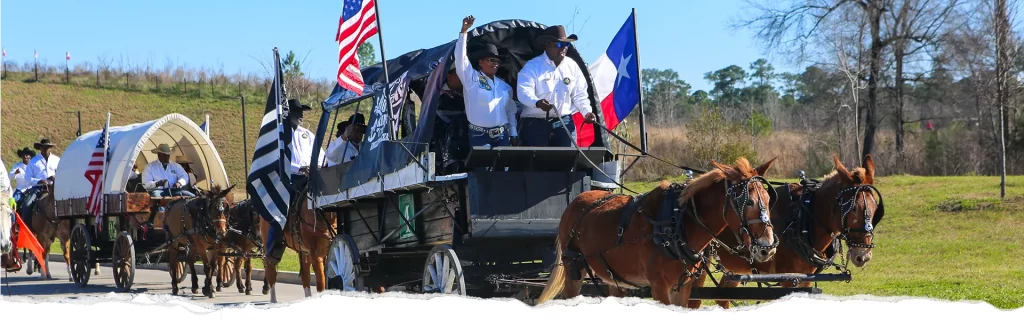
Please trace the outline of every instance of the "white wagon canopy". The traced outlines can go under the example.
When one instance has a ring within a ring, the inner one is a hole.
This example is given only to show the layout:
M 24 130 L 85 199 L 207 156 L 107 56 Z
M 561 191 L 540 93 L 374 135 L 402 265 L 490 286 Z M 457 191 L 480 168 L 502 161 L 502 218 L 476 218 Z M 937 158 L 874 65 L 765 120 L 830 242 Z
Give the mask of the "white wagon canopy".
M 171 161 L 183 156 L 192 162 L 191 166 L 197 180 L 189 182 L 209 190 L 214 185 L 228 187 L 228 176 L 216 148 L 198 125 L 181 114 L 170 114 L 155 120 L 123 126 L 111 126 L 109 135 L 110 141 L 110 156 L 102 193 L 108 196 L 136 192 L 138 190 L 126 190 L 135 165 L 141 172 L 148 163 L 157 160 L 157 155 L 151 151 L 161 144 L 168 144 L 173 150 Z M 85 176 L 85 172 L 101 135 L 103 130 L 96 130 L 82 135 L 71 143 L 61 155 L 61 162 L 56 171 L 56 179 L 54 187 L 54 197 L 56 201 L 70 204 L 69 208 L 58 208 L 58 214 L 69 215 L 85 215 L 84 204 L 90 193 L 92 186 Z

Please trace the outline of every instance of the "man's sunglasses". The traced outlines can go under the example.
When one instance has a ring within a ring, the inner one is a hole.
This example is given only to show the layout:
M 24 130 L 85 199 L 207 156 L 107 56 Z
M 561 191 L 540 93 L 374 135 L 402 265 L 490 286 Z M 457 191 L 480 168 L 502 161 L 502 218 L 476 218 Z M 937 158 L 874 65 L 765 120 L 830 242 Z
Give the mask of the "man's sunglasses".
M 567 42 L 554 42 L 554 46 L 557 48 L 562 49 L 560 48 L 565 48 L 569 47 L 570 44 Z

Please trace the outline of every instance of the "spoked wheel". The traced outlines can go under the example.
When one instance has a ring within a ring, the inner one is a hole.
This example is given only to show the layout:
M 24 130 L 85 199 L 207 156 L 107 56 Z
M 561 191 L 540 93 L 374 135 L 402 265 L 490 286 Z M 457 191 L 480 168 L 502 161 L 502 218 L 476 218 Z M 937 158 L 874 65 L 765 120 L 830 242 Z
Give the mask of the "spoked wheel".
M 358 250 L 353 239 L 347 234 L 338 234 L 338 236 L 333 240 L 329 249 L 326 264 L 326 268 L 327 288 L 345 291 L 355 291 L 360 290 L 362 286 L 357 275 L 357 271 L 355 266 L 358 262 L 359 258 Z
M 177 273 L 177 277 L 176 282 L 178 283 L 182 283 L 186 278 L 188 274 L 187 265 L 185 262 L 178 262 L 179 267 Z
M 425 264 L 422 285 L 422 289 L 423 293 L 436 293 L 447 294 L 466 295 L 465 281 L 461 264 L 454 250 L 447 244 L 442 244 L 434 247 L 430 252 Z
M 113 277 L 117 288 L 123 292 L 129 291 L 134 282 L 135 268 L 135 250 L 132 239 L 127 232 L 122 231 L 118 235 L 114 243 L 112 257 Z
M 70 249 L 70 257 L 72 277 L 75 283 L 83 287 L 87 285 L 90 277 L 91 260 L 91 238 L 85 224 L 77 224 L 72 231 L 69 245 Z
M 231 256 L 224 256 L 225 260 L 223 266 L 221 267 L 218 275 L 220 278 L 224 287 L 230 287 L 234 285 L 235 281 L 235 268 L 237 257 Z

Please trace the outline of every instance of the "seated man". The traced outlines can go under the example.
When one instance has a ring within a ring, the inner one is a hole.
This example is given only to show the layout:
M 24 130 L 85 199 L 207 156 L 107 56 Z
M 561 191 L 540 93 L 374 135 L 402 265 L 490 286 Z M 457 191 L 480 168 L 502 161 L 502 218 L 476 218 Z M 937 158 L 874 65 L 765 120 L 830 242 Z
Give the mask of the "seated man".
M 167 144 L 160 144 L 157 148 L 151 151 L 158 155 L 158 160 L 152 162 L 144 169 L 142 182 L 144 187 L 149 191 L 150 195 L 154 197 L 176 196 L 195 197 L 193 193 L 182 189 L 188 182 L 188 177 L 186 171 L 180 165 L 169 161 L 172 152 L 170 148 Z
M 337 164 L 351 162 L 358 154 L 358 149 L 366 130 L 365 119 L 362 114 L 357 113 L 348 118 L 350 119 L 339 124 L 338 128 L 339 132 L 338 140 L 336 139 L 329 144 L 327 152 L 327 159 L 329 167 Z
M 39 154 L 32 158 L 27 166 L 25 177 L 32 186 L 22 197 L 21 202 L 17 204 L 20 209 L 19 214 L 26 225 L 31 225 L 32 221 L 32 216 L 35 206 L 35 200 L 42 197 L 48 193 L 48 186 L 52 184 L 55 180 L 55 174 L 60 158 L 49 150 L 56 146 L 48 139 L 44 137 L 41 141 L 34 144 L 35 149 L 40 150 Z

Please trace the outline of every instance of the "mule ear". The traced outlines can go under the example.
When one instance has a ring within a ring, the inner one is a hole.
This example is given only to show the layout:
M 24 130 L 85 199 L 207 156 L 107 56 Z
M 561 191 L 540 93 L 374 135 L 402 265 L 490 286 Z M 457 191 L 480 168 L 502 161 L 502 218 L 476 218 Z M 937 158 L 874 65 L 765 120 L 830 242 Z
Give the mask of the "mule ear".
M 852 176 L 850 172 L 848 170 L 840 161 L 838 157 L 839 156 L 833 155 L 833 159 L 836 170 L 843 180 L 850 181 L 852 181 Z
M 755 170 L 759 176 L 764 176 L 768 169 L 773 165 L 774 161 L 776 161 L 777 157 L 775 157 L 755 169 Z
M 236 185 L 231 185 L 226 189 L 220 192 L 218 195 L 219 198 L 224 198 L 235 186 Z
M 865 157 L 864 164 L 865 172 L 867 177 L 865 177 L 869 180 L 868 184 L 873 182 L 873 178 L 875 174 L 875 166 L 871 155 L 869 154 Z

